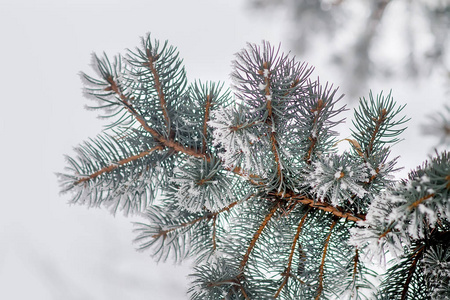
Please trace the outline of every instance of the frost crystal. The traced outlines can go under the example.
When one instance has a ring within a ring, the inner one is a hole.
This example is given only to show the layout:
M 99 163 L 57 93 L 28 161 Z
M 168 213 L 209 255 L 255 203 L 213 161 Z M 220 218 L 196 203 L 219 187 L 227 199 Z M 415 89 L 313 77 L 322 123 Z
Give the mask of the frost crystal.
M 194 158 L 190 158 L 183 166 L 174 170 L 175 176 L 170 179 L 171 190 L 168 194 L 178 200 L 180 206 L 191 212 L 199 212 L 205 209 L 214 212 L 220 210 L 231 202 L 234 197 L 232 191 L 236 186 L 236 179 L 227 177 L 220 166 L 217 161 L 208 163 L 201 159 Z
M 399 257 L 404 251 L 404 245 L 408 244 L 409 240 L 404 231 L 393 231 L 389 229 L 395 222 L 401 226 L 404 224 L 401 212 L 393 208 L 396 206 L 405 203 L 405 199 L 388 192 L 385 192 L 375 197 L 368 210 L 365 221 L 359 222 L 357 227 L 350 229 L 351 235 L 350 243 L 364 250 L 366 254 L 364 258 L 368 261 L 377 260 L 384 266 L 386 263 L 386 259 L 385 255 L 388 250 L 393 257 Z
M 265 90 L 267 85 L 262 83 L 259 84 L 259 89 L 261 90 Z
M 328 199 L 333 205 L 341 205 L 343 201 L 347 200 L 353 202 L 352 194 L 362 199 L 367 192 L 361 184 L 367 180 L 367 167 L 363 164 L 358 164 L 352 161 L 347 153 L 344 153 L 341 157 L 335 154 L 328 157 L 324 157 L 314 162 L 306 175 L 306 180 L 319 200 L 324 201 Z
M 213 129 L 213 144 L 218 147 L 224 150 L 217 155 L 222 159 L 224 166 L 230 168 L 240 166 L 244 169 L 249 171 L 251 170 L 261 175 L 266 174 L 267 170 L 266 171 L 261 162 L 262 158 L 259 152 L 264 148 L 267 148 L 267 142 L 262 132 L 260 136 L 254 135 L 259 132 L 258 125 L 263 123 L 260 121 L 245 121 L 245 114 L 232 108 L 223 108 L 212 113 L 211 119 L 208 123 Z

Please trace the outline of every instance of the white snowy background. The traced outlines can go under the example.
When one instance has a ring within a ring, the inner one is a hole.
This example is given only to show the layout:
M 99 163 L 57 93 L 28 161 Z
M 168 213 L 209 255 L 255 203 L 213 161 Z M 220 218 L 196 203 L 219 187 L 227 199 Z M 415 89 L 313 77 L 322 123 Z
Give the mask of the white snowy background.
M 230 65 L 233 55 L 243 47 L 247 41 L 259 43 L 263 38 L 277 44 L 281 41 L 283 50 L 289 51 L 289 39 L 284 28 L 286 15 L 282 13 L 262 16 L 249 9 L 244 0 L 147 1 L 129 0 L 0 0 L 0 161 L 0 187 L 0 299 L 186 299 L 189 269 L 188 265 L 175 265 L 171 262 L 157 264 L 145 253 L 139 253 L 134 250 L 131 219 L 112 215 L 102 210 L 68 205 L 69 195 L 60 195 L 55 173 L 63 171 L 65 164 L 63 154 L 73 154 L 72 147 L 101 131 L 104 123 L 96 118 L 96 113 L 84 109 L 87 100 L 82 97 L 79 71 L 89 72 L 90 54 L 94 52 L 113 55 L 139 45 L 141 36 L 151 31 L 153 38 L 165 40 L 178 47 L 185 64 L 189 79 L 229 81 Z M 412 119 L 404 141 L 395 148 L 395 155 L 403 155 L 398 164 L 406 167 L 400 176 L 427 158 L 432 151 L 433 138 L 420 136 L 418 127 L 426 114 L 436 111 L 444 102 L 444 82 L 439 74 L 414 83 L 391 79 L 385 82 L 371 82 L 374 92 L 392 89 L 394 98 L 401 103 L 409 103 L 405 111 Z M 299 58 L 316 66 L 315 75 L 340 85 L 343 79 L 336 76 L 316 54 Z

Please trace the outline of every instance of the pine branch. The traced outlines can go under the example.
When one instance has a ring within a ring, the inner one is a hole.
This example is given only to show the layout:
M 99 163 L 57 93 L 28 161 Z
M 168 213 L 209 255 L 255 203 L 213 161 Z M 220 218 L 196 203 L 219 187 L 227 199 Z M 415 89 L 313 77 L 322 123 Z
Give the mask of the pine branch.
M 160 77 L 158 72 L 155 67 L 154 62 L 158 60 L 159 59 L 159 55 L 158 54 L 154 55 L 152 54 L 150 49 L 146 46 L 146 54 L 148 61 L 142 65 L 148 67 L 153 75 L 154 81 L 155 81 L 154 86 L 157 92 L 161 107 L 166 123 L 166 127 L 168 131 L 168 136 L 171 136 L 170 132 L 171 128 L 170 119 L 167 110 L 167 106 L 164 93 L 160 81 Z
M 316 130 L 317 130 L 318 120 L 321 112 L 324 107 L 324 102 L 322 99 L 318 99 L 317 102 L 317 107 L 313 108 L 311 112 L 315 115 L 313 121 L 313 128 L 316 128 L 311 133 L 311 135 L 307 138 L 310 140 L 310 144 L 309 148 L 307 152 L 307 155 L 305 159 L 308 164 L 310 164 L 313 151 L 316 145 L 317 141 L 317 134 Z
M 206 101 L 204 117 L 203 126 L 203 138 L 202 153 L 206 153 L 207 140 L 208 136 L 208 128 L 207 124 L 209 120 L 210 116 L 210 109 L 212 104 L 211 101 L 211 96 L 209 95 L 206 96 Z
M 130 162 L 140 159 L 150 154 L 155 151 L 164 149 L 161 145 L 158 145 L 146 151 L 144 151 L 136 155 L 128 157 L 116 162 L 112 163 L 108 166 L 101 169 L 87 176 L 85 176 L 74 182 L 75 185 L 77 185 L 85 182 L 95 178 L 102 175 Z
M 319 277 L 318 281 L 319 281 L 317 292 L 317 294 L 315 300 L 319 300 L 321 295 L 323 291 L 323 284 L 324 274 L 325 262 L 327 251 L 334 226 L 336 225 L 338 220 L 336 219 L 335 218 L 330 226 L 329 232 L 325 241 L 321 263 L 319 267 Z
M 381 108 L 381 112 L 378 117 L 379 118 L 374 118 L 375 126 L 373 129 L 372 135 L 366 149 L 366 155 L 369 156 L 373 151 L 373 146 L 378 134 L 379 134 L 380 128 L 385 121 L 386 119 L 387 112 L 385 108 Z
M 207 95 L 207 100 L 205 108 L 203 131 L 204 138 L 203 143 L 203 149 L 201 153 L 196 150 L 191 148 L 187 148 L 180 144 L 172 140 L 169 140 L 148 125 L 144 119 L 131 105 L 128 97 L 124 95 L 118 87 L 117 83 L 111 77 L 107 79 L 111 85 L 110 89 L 115 92 L 129 111 L 136 119 L 146 131 L 147 131 L 158 141 L 165 146 L 173 149 L 174 151 L 183 153 L 189 156 L 204 158 L 209 162 L 211 160 L 211 156 L 205 152 L 206 147 L 207 127 L 207 123 L 209 119 L 209 111 L 212 104 L 210 95 Z M 236 174 L 246 177 L 257 178 L 257 176 L 251 174 L 249 175 L 239 167 L 236 167 L 230 170 Z M 164 96 L 161 91 L 159 79 L 156 82 L 158 93 L 162 98 L 161 105 L 165 108 Z M 250 179 L 251 182 L 256 185 L 262 184 Z M 151 67 L 153 73 L 154 67 Z M 167 113 L 166 110 L 163 111 Z
M 159 142 L 165 146 L 173 149 L 174 151 L 183 153 L 189 156 L 193 156 L 193 157 L 210 159 L 209 155 L 204 154 L 192 148 L 186 147 L 170 139 L 168 139 L 147 124 L 147 123 L 140 113 L 129 103 L 129 99 L 117 88 L 117 84 L 111 79 L 112 83 L 111 84 L 111 90 L 113 90 L 123 102 L 124 105 L 128 110 L 136 119 L 146 131 L 147 131 Z M 165 108 L 165 102 L 164 105 Z
M 429 199 L 434 197 L 435 195 L 435 193 L 433 193 L 422 197 L 414 202 L 408 206 L 408 209 L 411 210 L 415 209 L 423 202 Z
M 228 211 L 240 202 L 236 201 L 219 211 L 214 213 L 209 212 L 202 216 L 192 220 L 188 222 L 182 223 L 172 228 L 164 230 L 162 230 L 158 233 L 152 236 L 155 239 L 160 237 L 161 236 L 165 236 L 169 233 L 183 228 L 191 226 L 201 221 L 206 220 L 210 221 L 212 219 L 214 222 L 214 227 L 215 229 L 215 221 L 218 215 L 221 213 Z M 215 246 L 215 231 L 214 229 L 213 235 L 214 244 Z
M 406 300 L 408 296 L 408 291 L 410 284 L 412 278 L 416 270 L 417 264 L 418 262 L 423 256 L 424 247 L 420 247 L 415 253 L 414 255 L 414 259 L 410 267 L 409 268 L 407 277 L 404 284 L 404 287 L 401 294 L 401 300 Z
M 266 101 L 267 115 L 266 123 L 268 126 L 268 134 L 270 137 L 272 153 L 273 153 L 277 170 L 277 174 L 279 182 L 283 182 L 282 173 L 282 168 L 277 148 L 278 144 L 276 138 L 276 125 L 272 111 L 272 98 L 271 83 L 270 79 L 271 73 L 270 69 L 269 62 L 265 61 L 263 64 L 263 69 L 258 71 L 260 75 L 264 76 L 264 81 L 265 87 L 264 89 Z
M 288 201 L 296 201 L 309 206 L 313 208 L 317 208 L 317 209 L 332 213 L 334 216 L 342 218 L 348 220 L 357 222 L 365 220 L 365 215 L 361 214 L 355 214 L 351 212 L 346 212 L 337 206 L 334 206 L 328 203 L 309 198 L 307 196 L 299 194 L 281 193 L 275 193 L 274 196 L 282 197 Z
M 248 261 L 250 254 L 255 246 L 257 241 L 262 233 L 262 232 L 270 220 L 279 208 L 278 203 L 279 205 L 279 199 L 272 207 L 268 214 L 267 214 L 257 230 L 254 234 L 253 237 L 250 242 L 245 254 L 241 260 L 239 269 L 241 273 L 242 275 L 244 270 L 244 269 Z
M 312 69 L 265 43 L 260 47 L 252 44 L 237 54 L 232 76 L 235 99 L 222 90 L 223 84 L 193 82 L 189 85 L 176 49 L 166 44 L 161 48 L 148 37 L 142 41 L 145 48 L 130 52 L 125 68 L 119 55 L 111 65 L 106 55 L 103 60 L 95 57 L 100 80 L 85 75 L 86 82 L 95 87 L 87 91 L 103 104 L 97 108 L 106 109 L 106 117 L 119 116 L 109 127 L 117 136 L 103 134 L 78 146 L 76 159 L 68 158 L 70 174 L 60 174 L 63 191 L 76 191 L 72 201 L 92 206 L 107 205 L 113 210 L 138 211 L 145 208 L 147 222 L 137 223 L 139 249 L 151 249 L 154 256 L 164 260 L 171 256 L 178 260 L 195 255 L 196 263 L 193 285 L 189 290 L 192 300 L 239 299 L 264 299 L 271 296 L 281 299 L 319 299 L 332 295 L 361 298 L 372 285 L 367 278 L 374 272 L 364 266 L 367 254 L 383 257 L 387 249 L 403 257 L 389 269 L 380 290 L 381 297 L 425 297 L 430 280 L 437 278 L 449 281 L 446 270 L 420 275 L 417 270 L 447 263 L 449 254 L 442 250 L 448 248 L 450 175 L 448 153 L 444 152 L 410 174 L 409 179 L 397 184 L 390 178 L 396 159 L 388 161 L 390 145 L 399 141 L 398 135 L 405 129 L 397 126 L 406 122 L 405 117 L 394 120 L 404 106 L 397 107 L 390 95 L 364 98 L 355 112 L 353 138 L 348 138 L 353 150 L 340 153 L 334 148 L 337 135 L 332 129 L 343 120 L 335 120 L 346 108 L 338 105 L 337 89 L 309 79 Z M 161 203 L 151 204 L 152 199 L 162 194 Z M 442 289 L 432 295 L 444 295 L 448 290 Z M 419 251 L 410 245 L 424 246 Z
M 358 247 L 355 247 L 355 255 L 353 259 L 354 263 L 353 268 L 353 273 L 352 277 L 353 281 L 356 281 L 356 277 L 358 272 L 358 268 L 359 258 L 359 251 Z
M 360 103 L 359 110 L 355 110 L 353 122 L 356 130 L 352 130 L 353 135 L 365 154 L 364 158 L 366 162 L 374 156 L 383 151 L 383 145 L 397 143 L 399 139 L 395 137 L 402 133 L 407 128 L 397 128 L 401 125 L 408 121 L 404 116 L 397 120 L 393 119 L 404 109 L 405 105 L 397 107 L 390 94 L 385 97 L 381 94 L 374 99 L 371 91 L 367 100 L 364 98 L 360 99 Z
M 277 298 L 286 284 L 288 280 L 291 275 L 291 267 L 294 254 L 298 239 L 299 239 L 303 226 L 309 211 L 309 208 L 305 213 L 300 222 L 297 228 L 297 229 L 296 233 L 292 242 L 291 251 L 288 260 L 288 264 L 283 274 L 282 274 L 284 278 L 274 297 L 275 298 Z

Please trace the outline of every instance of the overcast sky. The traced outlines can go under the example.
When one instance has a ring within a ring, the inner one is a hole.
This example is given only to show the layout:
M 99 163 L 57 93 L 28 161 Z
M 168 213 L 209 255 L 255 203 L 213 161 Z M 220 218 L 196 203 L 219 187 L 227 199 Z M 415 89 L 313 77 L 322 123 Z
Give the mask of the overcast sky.
M 96 113 L 83 109 L 88 100 L 82 98 L 78 72 L 89 70 L 91 52 L 115 54 L 138 45 L 142 36 L 149 32 L 156 38 L 169 41 L 178 48 L 184 61 L 189 79 L 215 80 L 228 81 L 233 54 L 245 46 L 245 42 L 260 42 L 263 38 L 277 44 L 281 42 L 284 50 L 290 49 L 283 35 L 281 14 L 266 18 L 254 16 L 252 11 L 244 8 L 244 1 L 214 0 L 177 1 L 61 0 L 0 0 L 0 51 L 2 62 L 0 71 L 1 103 L 0 113 L 1 155 L 2 159 L 0 209 L 0 299 L 163 299 L 185 299 L 189 269 L 168 263 L 156 265 L 146 253 L 138 253 L 134 250 L 131 220 L 118 216 L 114 217 L 102 210 L 67 205 L 69 195 L 60 195 L 55 174 L 64 170 L 64 154 L 72 154 L 72 147 L 101 131 L 103 123 L 96 118 Z M 388 87 L 378 82 L 374 88 L 393 89 L 394 98 L 408 105 L 407 114 L 419 111 L 418 120 L 425 113 L 437 109 L 442 103 L 442 83 L 431 81 L 418 85 L 415 90 L 403 82 L 390 82 Z M 429 140 L 419 138 L 415 124 L 405 138 L 412 138 L 398 147 L 397 153 L 404 156 L 400 162 L 410 168 L 424 160 L 430 151 Z M 324 68 L 312 56 L 308 58 L 312 64 L 318 65 L 317 72 Z
M 82 141 L 99 133 L 103 125 L 94 112 L 86 111 L 83 106 L 88 102 L 81 96 L 81 83 L 78 76 L 79 71 L 89 72 L 90 53 L 105 51 L 109 54 L 124 53 L 124 49 L 138 46 L 141 37 L 150 31 L 155 39 L 167 39 L 180 50 L 190 79 L 215 80 L 227 81 L 233 55 L 249 41 L 258 42 L 276 35 L 276 30 L 265 27 L 262 19 L 252 18 L 242 8 L 242 1 L 124 1 L 110 0 L 44 1 L 0 0 L 0 28 L 2 68 L 1 75 L 2 104 L 0 109 L 1 155 L 5 169 L 1 172 L 0 247 L 0 299 L 142 299 L 185 299 L 188 268 L 175 266 L 170 262 L 158 265 L 145 253 L 138 253 L 134 250 L 131 220 L 118 216 L 114 217 L 102 210 L 67 205 L 68 195 L 59 196 L 55 172 L 61 172 L 65 166 L 63 154 L 72 154 L 72 147 Z

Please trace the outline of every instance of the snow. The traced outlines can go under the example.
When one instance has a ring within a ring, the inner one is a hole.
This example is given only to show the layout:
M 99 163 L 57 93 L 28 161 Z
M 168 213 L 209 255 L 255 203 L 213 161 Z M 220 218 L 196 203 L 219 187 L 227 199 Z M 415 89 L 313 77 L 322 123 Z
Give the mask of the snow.
M 251 122 L 251 126 L 246 123 L 240 123 L 240 119 L 237 118 L 238 112 L 233 107 L 229 107 L 219 109 L 212 113 L 210 121 L 207 124 L 213 128 L 213 144 L 226 150 L 218 155 L 222 159 L 224 166 L 231 168 L 239 165 L 242 168 L 249 171 L 255 171 L 259 176 L 268 173 L 258 157 L 260 155 L 252 150 L 258 147 L 267 147 L 268 143 L 267 138 L 263 136 L 259 137 L 255 135 L 255 129 L 250 127 L 256 127 L 264 122 L 260 121 Z
M 434 227 L 437 220 L 437 217 L 435 211 L 429 208 L 423 204 L 419 204 L 418 209 L 419 210 L 421 214 L 426 215 L 426 216 L 431 227 Z M 431 198 L 430 200 L 432 200 Z
M 430 178 L 426 175 L 424 175 L 420 178 L 420 182 L 423 183 L 428 183 L 430 182 Z
M 313 138 L 317 138 L 317 126 L 315 123 L 312 129 L 311 134 L 311 135 Z
M 344 166 L 338 164 L 347 160 L 343 158 L 336 158 L 334 153 L 333 155 L 322 157 L 320 160 L 313 162 L 312 170 L 308 171 L 306 175 L 306 180 L 319 200 L 323 200 L 328 197 L 333 205 L 341 205 L 344 200 L 353 202 L 350 196 L 352 194 L 356 194 L 360 199 L 368 192 L 358 183 L 366 181 L 367 177 L 365 164 L 363 164 L 350 168 L 350 166 L 345 166 L 346 172 L 343 172 Z

